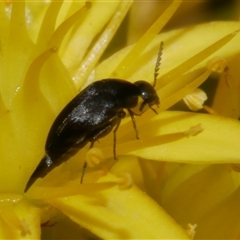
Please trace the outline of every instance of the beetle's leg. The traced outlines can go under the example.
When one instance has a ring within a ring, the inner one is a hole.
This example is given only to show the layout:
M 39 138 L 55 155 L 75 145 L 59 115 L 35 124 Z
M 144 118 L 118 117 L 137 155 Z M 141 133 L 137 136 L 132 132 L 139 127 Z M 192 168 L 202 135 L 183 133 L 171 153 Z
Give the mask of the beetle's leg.
M 127 109 L 129 113 L 132 120 L 134 130 L 135 130 L 136 135 L 136 139 L 139 139 L 138 132 L 135 119 L 134 117 L 134 113 L 129 109 Z
M 82 184 L 83 183 L 83 179 L 86 171 L 87 166 L 87 162 L 85 159 L 83 166 L 81 176 L 80 183 Z M 94 141 L 92 141 L 89 148 L 90 150 L 94 145 Z
M 118 121 L 116 127 L 114 129 L 113 133 L 114 137 L 113 142 L 113 155 L 115 160 L 117 160 L 116 153 L 116 133 L 120 125 L 122 119 L 120 118 L 118 118 Z
M 112 120 L 113 121 L 110 121 L 110 124 L 106 125 L 102 130 L 98 132 L 92 137 L 91 138 L 91 144 L 89 149 L 90 149 L 94 146 L 94 142 L 98 140 L 99 138 L 103 137 L 109 133 L 112 129 L 115 124 L 116 124 L 113 120 L 116 120 L 114 119 L 119 117 L 118 116 L 117 114 Z M 87 162 L 85 160 L 82 170 L 80 183 L 82 184 L 83 182 L 83 180 L 87 166 Z M 115 155 L 114 156 L 115 158 Z
M 82 184 L 83 183 L 83 179 L 86 171 L 87 165 L 87 163 L 85 159 L 82 169 L 82 170 L 80 182 Z
M 116 131 L 117 131 L 122 119 L 126 116 L 126 114 L 121 108 L 121 110 L 117 112 L 115 116 L 112 117 L 109 121 L 107 125 L 93 136 L 90 137 L 91 141 L 90 150 L 93 146 L 95 141 L 96 141 L 100 138 L 104 137 L 105 136 L 111 131 L 112 131 L 113 127 L 116 125 L 113 132 L 114 132 L 114 144 L 113 149 L 114 159 L 118 159 L 116 157 Z M 87 162 L 85 160 L 82 171 L 80 183 L 81 182 L 82 184 L 83 180 L 87 166 Z
M 123 110 L 122 110 L 118 112 L 118 116 L 116 126 L 113 131 L 114 136 L 113 145 L 113 151 L 114 159 L 117 160 L 116 153 L 116 133 L 120 125 L 122 119 L 125 118 L 126 114 Z
M 149 107 L 154 113 L 158 115 L 158 112 L 153 108 L 151 107 L 153 106 L 149 106 Z
M 103 137 L 107 135 L 112 130 L 113 126 L 110 121 L 110 124 L 105 125 L 105 127 L 98 132 L 92 137 L 91 138 L 91 142 L 99 141 L 98 140 L 98 139 Z M 91 149 L 91 146 L 90 147 Z

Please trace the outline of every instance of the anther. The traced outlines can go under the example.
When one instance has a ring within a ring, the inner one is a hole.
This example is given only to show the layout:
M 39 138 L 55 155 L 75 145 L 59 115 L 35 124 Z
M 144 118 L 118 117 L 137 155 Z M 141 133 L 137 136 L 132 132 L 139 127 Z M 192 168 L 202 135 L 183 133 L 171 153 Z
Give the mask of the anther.
M 131 188 L 131 187 L 133 184 L 133 182 L 131 174 L 127 172 L 119 172 L 117 175 L 118 178 L 119 176 L 119 189 L 124 190 Z
M 208 69 L 212 70 L 214 72 L 220 73 L 224 72 L 225 69 L 227 65 L 227 63 L 226 59 L 225 59 L 221 57 L 214 57 L 214 58 L 210 60 L 207 64 Z
M 191 93 L 185 96 L 183 99 L 187 106 L 193 111 L 197 111 L 203 108 L 203 105 L 206 100 L 207 100 L 207 96 L 205 92 L 202 90 L 198 88 Z
M 87 162 L 89 167 L 93 167 L 97 165 L 99 165 L 99 164 L 104 158 L 103 154 L 101 150 L 97 148 L 92 148 L 87 152 L 86 157 L 86 162 Z

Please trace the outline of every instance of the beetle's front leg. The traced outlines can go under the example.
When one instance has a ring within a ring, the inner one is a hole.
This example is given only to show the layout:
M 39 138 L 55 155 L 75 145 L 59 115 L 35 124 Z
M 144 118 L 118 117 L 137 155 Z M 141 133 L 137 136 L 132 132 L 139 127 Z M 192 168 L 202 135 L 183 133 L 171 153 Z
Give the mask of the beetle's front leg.
M 132 120 L 134 130 L 135 130 L 136 135 L 136 139 L 139 139 L 138 132 L 135 119 L 134 117 L 134 113 L 129 109 L 127 109 Z

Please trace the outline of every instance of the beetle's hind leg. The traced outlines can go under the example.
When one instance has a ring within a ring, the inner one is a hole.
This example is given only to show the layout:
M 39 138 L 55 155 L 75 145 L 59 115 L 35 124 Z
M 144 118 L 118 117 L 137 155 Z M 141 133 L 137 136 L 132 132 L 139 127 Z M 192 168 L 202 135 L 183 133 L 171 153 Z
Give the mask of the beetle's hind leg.
M 102 129 L 98 131 L 90 138 L 91 140 L 90 148 L 89 149 L 93 148 L 95 141 L 96 141 L 100 138 L 101 138 L 105 136 L 112 130 L 115 123 L 114 121 L 114 125 L 110 120 L 110 123 L 109 123 Z M 82 184 L 83 183 L 83 179 L 86 171 L 86 169 L 88 165 L 86 159 L 85 162 L 84 162 L 82 170 L 80 183 Z M 120 125 L 120 122 L 119 123 Z
M 83 179 L 86 171 L 87 165 L 87 161 L 85 160 L 83 165 L 82 170 L 80 182 L 82 184 L 83 183 Z
M 83 183 L 83 179 L 87 168 L 87 164 L 88 165 L 86 160 L 85 160 L 83 165 L 82 170 L 80 182 L 82 184 Z M 91 142 L 89 149 L 93 148 L 94 144 L 94 142 Z
M 113 133 L 114 137 L 113 144 L 113 155 L 115 160 L 117 160 L 116 153 L 116 133 L 120 125 L 122 118 L 119 118 L 115 128 L 114 127 Z
M 116 120 L 117 118 L 116 125 L 116 126 L 113 131 L 114 136 L 113 145 L 113 155 L 115 160 L 117 160 L 116 153 L 116 133 L 120 125 L 122 119 L 125 118 L 126 114 L 123 110 L 120 110 L 117 115 Z
M 103 128 L 99 129 L 91 136 L 89 136 L 90 142 L 91 142 L 90 149 L 92 148 L 95 142 L 96 141 L 100 138 L 101 138 L 107 135 L 113 130 L 114 137 L 113 148 L 113 153 L 115 161 L 117 159 L 116 154 L 116 133 L 120 125 L 121 121 L 126 115 L 126 113 L 121 109 L 113 116 Z M 82 184 L 83 182 L 83 180 L 88 163 L 85 161 L 83 166 L 80 183 Z M 113 129 L 114 127 L 114 131 Z

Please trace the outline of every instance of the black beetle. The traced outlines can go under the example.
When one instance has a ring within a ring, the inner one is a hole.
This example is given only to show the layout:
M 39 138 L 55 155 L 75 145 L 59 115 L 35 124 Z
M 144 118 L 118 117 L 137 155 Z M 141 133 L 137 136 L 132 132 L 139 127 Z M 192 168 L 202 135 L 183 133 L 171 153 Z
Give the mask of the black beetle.
M 46 143 L 45 148 L 46 153 L 31 176 L 27 184 L 25 191 L 27 191 L 37 178 L 43 177 L 54 168 L 71 157 L 80 149 L 90 142 L 90 148 L 94 146 L 94 142 L 110 133 L 114 129 L 114 145 L 113 147 L 114 157 L 116 160 L 116 133 L 121 121 L 126 115 L 123 109 L 127 109 L 132 119 L 134 129 L 135 129 L 137 139 L 138 137 L 134 116 L 135 114 L 131 109 L 138 105 L 139 96 L 144 100 L 139 107 L 140 115 L 147 104 L 156 114 L 157 112 L 151 107 L 154 105 L 159 105 L 159 98 L 154 88 L 156 83 L 161 57 L 163 43 L 161 42 L 154 74 L 154 84 L 152 85 L 145 81 L 138 81 L 134 83 L 119 79 L 105 79 L 97 81 L 91 84 L 82 91 L 65 106 L 55 120 L 49 132 Z M 85 161 L 83 168 L 81 182 L 82 184 L 84 172 L 88 164 Z

